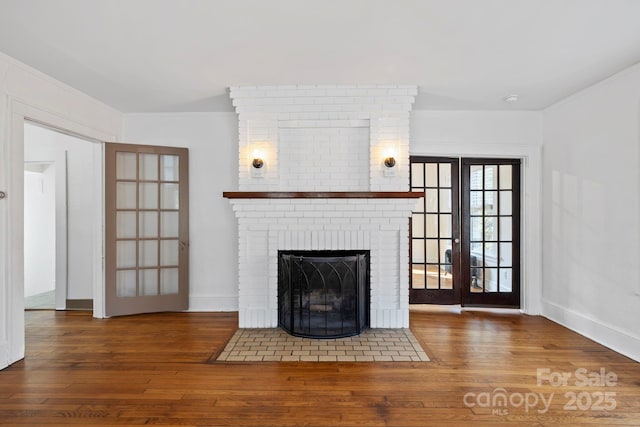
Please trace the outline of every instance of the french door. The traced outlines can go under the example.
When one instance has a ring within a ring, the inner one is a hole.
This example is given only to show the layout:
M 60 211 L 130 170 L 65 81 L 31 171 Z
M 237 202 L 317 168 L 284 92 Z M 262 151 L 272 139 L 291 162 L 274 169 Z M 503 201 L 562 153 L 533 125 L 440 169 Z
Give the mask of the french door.
M 184 310 L 188 308 L 188 153 L 186 148 L 178 148 L 107 143 L 105 147 L 105 198 L 106 202 L 105 223 L 105 314 L 109 316 L 166 311 Z
M 520 307 L 520 159 L 447 158 L 437 157 L 411 157 L 411 190 L 425 192 L 424 202 L 420 209 L 413 213 L 411 223 L 411 248 L 410 303 L 445 304 L 459 304 L 467 306 Z
M 460 304 L 459 270 L 452 268 L 459 265 L 460 254 L 459 249 L 459 159 L 453 158 L 411 157 L 411 191 L 424 191 L 425 195 L 421 209 L 412 213 L 411 227 L 411 250 L 410 303 L 419 304 L 429 303 L 436 304 Z

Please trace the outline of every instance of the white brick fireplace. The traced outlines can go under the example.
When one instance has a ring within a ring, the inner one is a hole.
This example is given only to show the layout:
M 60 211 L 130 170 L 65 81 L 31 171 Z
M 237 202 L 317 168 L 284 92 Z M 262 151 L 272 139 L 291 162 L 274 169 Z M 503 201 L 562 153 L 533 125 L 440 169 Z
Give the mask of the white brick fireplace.
M 409 219 L 420 195 L 407 193 L 409 186 L 409 113 L 417 91 L 416 86 L 279 86 L 275 87 L 232 87 L 231 97 L 239 117 L 239 191 L 224 193 L 231 200 L 239 225 L 239 327 L 276 327 L 278 322 L 278 250 L 370 250 L 370 326 L 376 328 L 393 328 L 408 327 Z M 384 158 L 395 157 L 396 165 L 391 168 L 384 166 Z M 251 166 L 254 158 L 261 158 L 265 166 L 258 169 Z

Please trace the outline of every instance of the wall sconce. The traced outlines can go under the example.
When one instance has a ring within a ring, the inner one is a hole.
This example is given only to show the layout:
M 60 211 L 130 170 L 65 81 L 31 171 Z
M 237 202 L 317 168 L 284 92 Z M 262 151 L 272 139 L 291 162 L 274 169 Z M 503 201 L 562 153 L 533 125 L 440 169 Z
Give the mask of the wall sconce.
M 262 168 L 264 165 L 264 161 L 260 158 L 254 158 L 252 162 L 252 164 L 253 168 L 258 169 Z
M 383 172 L 385 177 L 391 177 L 396 176 L 397 172 L 396 149 L 392 146 L 387 148 L 383 152 Z
M 388 168 L 392 168 L 396 165 L 396 161 L 394 157 L 393 156 L 389 156 L 384 159 L 384 165 Z
M 264 177 L 266 167 L 266 163 L 265 163 L 263 154 L 261 150 L 255 149 L 252 154 L 251 167 L 251 178 L 260 178 Z

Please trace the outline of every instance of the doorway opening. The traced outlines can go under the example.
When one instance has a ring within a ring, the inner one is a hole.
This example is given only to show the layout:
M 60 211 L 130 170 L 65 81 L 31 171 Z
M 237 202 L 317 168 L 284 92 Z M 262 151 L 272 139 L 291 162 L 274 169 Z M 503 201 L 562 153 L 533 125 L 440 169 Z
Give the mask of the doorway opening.
M 61 236 L 56 236 L 56 164 L 52 162 L 25 162 L 24 167 L 24 285 L 25 310 L 41 309 L 55 309 L 56 279 L 56 238 L 65 238 Z
M 96 236 L 94 229 L 97 221 L 102 222 L 102 216 L 97 217 L 94 202 L 94 183 L 96 178 L 101 180 L 101 164 L 96 165 L 95 153 L 96 142 L 25 119 L 23 131 L 24 151 L 24 260 L 25 309 L 54 309 L 61 310 L 74 309 L 93 310 L 95 245 L 102 245 L 101 236 Z

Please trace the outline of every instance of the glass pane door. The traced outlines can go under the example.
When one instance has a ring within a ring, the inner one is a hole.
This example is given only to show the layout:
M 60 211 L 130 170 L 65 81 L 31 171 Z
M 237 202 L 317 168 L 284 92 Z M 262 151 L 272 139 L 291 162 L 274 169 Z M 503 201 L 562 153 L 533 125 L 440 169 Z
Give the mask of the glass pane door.
M 484 305 L 514 307 L 520 307 L 519 266 L 520 160 L 488 159 L 463 159 L 463 181 L 462 206 L 463 230 L 462 263 L 463 305 Z
M 134 313 L 185 309 L 188 298 L 187 286 L 188 272 L 188 198 L 187 149 L 141 146 L 121 144 L 106 144 L 106 219 L 107 315 L 129 314 Z
M 410 225 L 411 233 L 410 258 L 410 304 L 454 304 L 484 306 L 520 307 L 520 159 L 484 159 L 428 157 L 412 156 L 410 176 L 411 191 L 425 191 L 424 203 L 412 214 Z M 461 181 L 459 177 L 460 161 L 462 165 Z
M 460 293 L 456 283 L 457 279 L 458 252 L 455 240 L 458 235 L 458 159 L 431 157 L 411 157 L 411 191 L 424 191 L 425 195 L 422 206 L 411 215 L 411 248 L 410 303 L 454 304 L 459 303 Z

